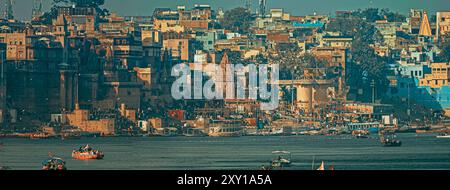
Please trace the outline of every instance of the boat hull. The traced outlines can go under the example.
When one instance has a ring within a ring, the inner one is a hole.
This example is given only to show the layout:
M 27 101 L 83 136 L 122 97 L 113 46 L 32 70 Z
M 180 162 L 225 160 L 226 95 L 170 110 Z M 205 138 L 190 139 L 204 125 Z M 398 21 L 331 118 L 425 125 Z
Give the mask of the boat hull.
M 221 132 L 219 133 L 209 133 L 208 135 L 211 137 L 237 137 L 241 136 L 241 133 L 239 132 L 231 132 L 227 133 L 225 132 Z
M 97 160 L 105 158 L 103 157 L 105 156 L 101 153 L 96 154 L 82 153 L 73 153 L 72 156 L 73 159 L 80 160 Z

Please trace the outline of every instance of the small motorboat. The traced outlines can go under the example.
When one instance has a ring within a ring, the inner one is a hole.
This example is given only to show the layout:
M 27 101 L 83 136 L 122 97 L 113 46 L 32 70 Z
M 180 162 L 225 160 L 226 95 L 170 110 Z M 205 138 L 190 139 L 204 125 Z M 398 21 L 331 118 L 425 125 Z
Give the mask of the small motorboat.
M 278 155 L 277 158 L 273 159 L 270 161 L 270 165 L 263 165 L 259 168 L 262 170 L 281 170 L 291 165 L 291 153 L 287 151 L 273 151 L 272 154 L 276 154 Z
M 77 160 L 88 160 L 103 159 L 104 155 L 102 151 L 92 149 L 89 145 L 85 145 L 87 146 L 81 147 L 77 150 L 73 150 L 72 153 L 72 158 L 76 159 Z
M 53 157 L 47 160 L 42 163 L 42 170 L 67 170 L 65 161 L 63 159 L 55 157 Z
M 441 133 L 443 134 L 439 134 L 439 135 L 435 137 L 438 138 L 450 138 L 450 135 L 446 134 L 448 133 Z
M 291 164 L 291 153 L 287 151 L 273 151 L 272 154 L 278 154 L 278 157 L 272 160 L 271 163 L 271 167 L 274 168 L 281 168 L 289 167 Z

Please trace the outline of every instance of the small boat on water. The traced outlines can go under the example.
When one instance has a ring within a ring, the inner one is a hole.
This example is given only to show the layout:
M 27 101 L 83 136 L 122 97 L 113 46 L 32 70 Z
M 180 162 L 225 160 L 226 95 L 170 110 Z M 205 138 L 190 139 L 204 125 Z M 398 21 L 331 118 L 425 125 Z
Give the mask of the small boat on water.
M 278 154 L 278 157 L 272 160 L 271 164 L 272 168 L 281 168 L 289 167 L 291 164 L 291 153 L 287 151 L 273 151 L 272 154 Z
M 368 138 L 369 132 L 365 130 L 354 130 L 353 132 L 352 130 L 352 135 L 357 138 L 360 139 L 364 138 Z
M 45 133 L 34 133 L 30 134 L 29 138 L 32 139 L 47 139 L 53 137 L 52 135 Z
M 291 153 L 287 151 L 273 151 L 272 154 L 276 154 L 278 155 L 276 159 L 271 160 L 270 165 L 266 166 L 266 165 L 261 166 L 261 169 L 264 170 L 274 170 L 281 169 L 281 170 L 287 167 L 290 167 L 291 163 Z
M 400 140 L 396 139 L 396 135 L 393 133 L 385 132 L 381 132 L 380 135 L 380 142 L 381 142 L 383 146 L 388 147 L 398 147 L 402 145 L 402 142 Z
M 51 158 L 47 160 L 42 163 L 42 170 L 67 170 L 65 161 L 63 159 L 55 157 L 51 157 Z
M 435 137 L 438 138 L 450 138 L 450 135 L 446 134 L 448 133 L 441 133 L 443 134 L 439 134 L 439 135 Z
M 325 164 L 323 160 L 321 164 L 322 165 L 318 166 L 320 167 L 315 170 L 325 170 Z M 330 166 L 329 166 L 328 170 L 334 170 L 334 166 L 332 165 Z
M 72 158 L 76 159 L 77 160 L 88 160 L 99 159 L 103 159 L 104 155 L 102 151 L 92 149 L 89 145 L 85 145 L 87 146 L 81 147 L 77 150 L 73 150 L 72 153 Z

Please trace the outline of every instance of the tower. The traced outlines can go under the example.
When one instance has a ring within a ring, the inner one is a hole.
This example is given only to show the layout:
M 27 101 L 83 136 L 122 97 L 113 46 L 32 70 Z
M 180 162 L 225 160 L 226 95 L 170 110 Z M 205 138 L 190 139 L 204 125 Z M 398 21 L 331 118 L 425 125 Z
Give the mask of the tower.
M 419 35 L 424 36 L 431 36 L 432 34 L 431 29 L 428 18 L 426 10 L 425 12 L 424 10 L 422 20 L 420 25 L 419 34 Z
M 55 19 L 53 24 L 54 26 L 54 34 L 56 37 L 56 41 L 60 42 L 62 46 L 62 63 L 58 65 L 60 73 L 60 106 L 61 110 L 66 111 L 70 111 L 74 109 L 74 107 L 78 102 L 78 74 L 74 66 L 69 63 L 68 46 L 68 41 L 67 39 L 69 34 L 68 31 L 68 24 L 66 18 L 62 15 L 58 15 L 57 19 Z
M 32 20 L 38 20 L 42 15 L 42 6 L 43 0 L 33 0 L 32 18 Z
M 259 0 L 259 11 L 260 17 L 265 17 L 266 13 L 266 9 L 267 1 L 265 0 Z
M 14 18 L 14 13 L 13 8 L 14 0 L 3 0 L 4 2 L 3 18 L 9 20 L 15 19 Z

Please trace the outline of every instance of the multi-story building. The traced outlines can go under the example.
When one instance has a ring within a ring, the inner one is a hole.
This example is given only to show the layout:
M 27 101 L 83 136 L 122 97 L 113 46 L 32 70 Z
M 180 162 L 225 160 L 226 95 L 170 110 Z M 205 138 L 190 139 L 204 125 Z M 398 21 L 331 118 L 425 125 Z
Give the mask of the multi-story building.
M 65 19 L 67 19 L 68 23 L 72 23 L 76 25 L 77 27 L 77 31 L 81 33 L 79 34 L 94 35 L 99 26 L 99 17 L 95 7 L 87 6 L 70 6 L 68 7 L 59 7 L 58 10 L 58 15 L 64 15 Z
M 432 63 L 430 67 L 431 67 L 431 73 L 429 74 L 425 74 L 423 78 L 419 80 L 419 85 L 422 86 L 427 86 L 433 88 L 440 88 L 443 86 L 450 86 L 450 81 L 449 83 L 450 75 L 450 63 Z
M 193 47 L 193 40 L 191 39 L 168 39 L 163 41 L 163 48 L 169 50 L 170 50 L 171 54 L 173 57 L 182 61 L 188 61 L 192 62 L 194 57 L 195 51 Z
M 436 39 L 440 39 L 440 37 L 445 35 L 449 33 L 450 31 L 450 12 L 437 12 L 436 15 Z
M 376 21 L 375 26 L 380 33 L 383 37 L 384 43 L 385 45 L 391 48 L 394 48 L 396 44 L 396 36 L 398 25 L 398 23 L 393 22 L 389 22 L 386 20 L 379 20 L 381 21 Z
M 120 68 L 131 70 L 135 67 L 139 67 L 144 65 L 142 65 L 143 51 L 142 44 L 140 41 L 136 41 L 132 36 L 127 36 L 123 37 L 115 37 L 113 40 L 113 48 L 114 58 Z

